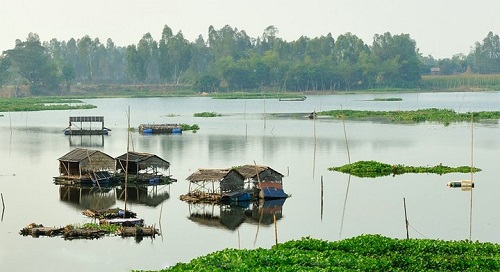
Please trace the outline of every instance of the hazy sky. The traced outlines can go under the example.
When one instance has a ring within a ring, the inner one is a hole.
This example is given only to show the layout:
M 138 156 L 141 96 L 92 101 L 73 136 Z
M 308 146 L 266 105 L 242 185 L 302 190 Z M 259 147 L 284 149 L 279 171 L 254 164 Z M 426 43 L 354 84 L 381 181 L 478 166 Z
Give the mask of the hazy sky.
M 151 33 L 154 39 L 158 41 L 164 25 L 168 25 L 176 34 L 180 30 L 189 41 L 193 41 L 200 33 L 206 40 L 209 26 L 219 29 L 226 25 L 245 31 L 252 38 L 260 37 L 266 27 L 273 25 L 280 31 L 277 36 L 291 42 L 302 36 L 313 38 L 331 33 L 333 37 L 350 32 L 371 46 L 374 35 L 389 32 L 394 35 L 405 33 L 415 40 L 422 55 L 432 55 L 436 58 L 447 58 L 459 53 L 468 54 L 475 42 L 482 42 L 490 30 L 500 36 L 500 0 L 476 0 L 472 1 L 444 0 L 314 0 L 303 1 L 289 0 L 255 0 L 251 1 L 223 0 L 93 0 L 78 1 L 57 0 L 0 0 L 0 51 L 13 49 L 16 39 L 25 40 L 30 32 L 37 33 L 42 41 L 78 39 L 88 34 L 92 39 L 99 38 L 102 44 L 110 37 L 118 47 L 137 43 L 145 33 Z

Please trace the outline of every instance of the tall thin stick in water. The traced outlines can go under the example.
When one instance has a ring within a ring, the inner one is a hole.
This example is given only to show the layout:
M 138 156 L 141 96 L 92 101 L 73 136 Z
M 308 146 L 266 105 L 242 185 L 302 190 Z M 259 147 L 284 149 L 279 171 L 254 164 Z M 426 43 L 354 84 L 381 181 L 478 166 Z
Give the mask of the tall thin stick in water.
M 346 133 L 345 122 L 344 114 L 342 114 L 342 119 L 344 135 L 346 146 L 348 158 L 348 163 L 350 164 L 351 162 L 349 148 L 347 137 Z M 341 111 L 342 109 L 342 104 L 341 106 Z
M 408 229 L 409 223 L 407 217 L 406 203 L 405 198 L 403 198 L 404 206 L 405 219 L 406 233 L 407 239 L 409 239 L 409 233 Z
M 313 170 L 312 168 L 313 172 L 312 174 L 313 178 L 314 181 L 315 173 L 315 169 L 316 151 L 316 128 L 315 123 L 316 117 L 315 110 L 313 113 Z
M 277 222 L 275 212 L 273 212 L 274 229 L 275 237 L 275 243 L 276 247 L 278 246 L 278 242 L 277 227 Z
M 323 210 L 324 204 L 323 199 L 324 193 L 323 180 L 323 176 L 321 176 L 321 207 L 320 218 L 322 222 L 323 214 Z
M 130 106 L 128 106 L 128 110 L 127 117 L 128 121 L 127 130 L 127 145 L 126 158 L 125 177 L 125 188 L 124 207 L 124 211 L 125 209 L 124 216 L 125 216 L 127 209 L 127 205 L 128 191 L 127 193 L 128 187 L 128 173 L 129 159 L 129 155 L 130 135 Z
M 473 113 L 471 113 L 471 182 L 470 199 L 470 203 L 469 222 L 469 241 L 472 242 L 472 223 L 473 203 L 473 187 L 472 185 L 474 184 L 473 175 L 474 162 L 473 158 L 474 150 L 474 134 L 473 132 L 474 128 L 473 117 Z

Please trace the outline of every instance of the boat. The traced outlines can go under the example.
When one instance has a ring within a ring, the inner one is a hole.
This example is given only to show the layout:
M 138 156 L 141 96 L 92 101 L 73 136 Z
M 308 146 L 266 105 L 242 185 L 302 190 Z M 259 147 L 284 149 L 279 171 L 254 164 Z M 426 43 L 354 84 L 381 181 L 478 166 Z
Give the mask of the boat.
M 249 192 L 247 191 L 233 191 L 235 192 L 231 192 L 222 194 L 220 201 L 223 202 L 240 202 L 249 201 L 251 198 L 251 196 Z
M 69 118 L 69 125 L 64 131 L 64 135 L 108 135 L 111 130 L 108 128 L 104 127 L 104 116 L 73 116 Z M 96 129 L 93 129 L 92 123 L 100 123 L 100 127 Z M 89 124 L 86 129 L 83 126 L 84 123 Z
M 306 100 L 306 96 L 301 96 L 303 97 L 287 98 L 279 98 L 279 101 L 302 101 Z

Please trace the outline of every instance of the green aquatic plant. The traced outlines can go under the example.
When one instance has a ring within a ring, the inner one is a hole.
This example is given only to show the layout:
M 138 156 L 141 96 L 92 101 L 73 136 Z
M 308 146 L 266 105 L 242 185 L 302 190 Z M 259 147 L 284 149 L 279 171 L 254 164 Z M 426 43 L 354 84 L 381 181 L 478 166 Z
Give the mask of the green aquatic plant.
M 451 109 L 444 109 L 430 108 L 428 109 L 423 109 L 408 111 L 371 111 L 349 110 L 334 110 L 317 112 L 317 116 L 328 116 L 340 119 L 359 119 L 364 120 L 385 119 L 392 122 L 399 123 L 410 123 L 433 122 L 438 122 L 447 125 L 453 122 L 466 122 L 470 121 L 472 116 L 474 121 L 491 120 L 500 120 L 500 111 L 491 111 L 458 113 Z
M 159 271 L 500 271 L 500 245 L 491 243 L 463 241 L 447 241 L 427 239 L 398 239 L 390 238 L 379 235 L 361 235 L 361 236 L 333 242 L 315 239 L 307 237 L 278 244 L 269 249 L 226 249 L 193 259 L 188 263 L 180 263 Z
M 43 98 L 41 97 L 26 97 L 22 98 L 2 98 L 0 101 L 0 112 L 28 111 L 56 110 L 83 109 L 89 109 L 96 108 L 96 106 L 89 104 L 87 104 L 79 100 L 73 99 L 52 98 L 48 97 Z
M 329 167 L 328 171 L 335 171 L 353 175 L 359 177 L 370 177 L 372 178 L 390 175 L 399 175 L 409 173 L 430 173 L 442 175 L 442 174 L 455 173 L 464 173 L 477 172 L 481 171 L 481 169 L 473 167 L 467 166 L 451 167 L 440 164 L 435 166 L 409 166 L 398 164 L 392 165 L 375 161 L 361 161 L 337 167 Z
M 194 117 L 219 117 L 223 115 L 216 112 L 198 112 L 200 113 L 196 113 L 195 112 Z
M 200 129 L 200 127 L 196 124 L 191 125 L 183 123 L 181 124 L 180 125 L 183 131 L 187 131 L 189 130 L 196 131 Z

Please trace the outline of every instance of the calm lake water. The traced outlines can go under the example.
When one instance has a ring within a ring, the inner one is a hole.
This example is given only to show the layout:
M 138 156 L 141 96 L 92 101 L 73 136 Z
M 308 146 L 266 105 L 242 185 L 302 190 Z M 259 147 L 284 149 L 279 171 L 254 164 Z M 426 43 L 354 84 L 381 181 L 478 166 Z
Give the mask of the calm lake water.
M 471 239 L 486 242 L 500 243 L 500 215 L 496 214 L 500 201 L 500 126 L 498 122 L 478 123 L 455 123 L 448 126 L 432 123 L 406 125 L 383 122 L 345 121 L 329 119 L 308 120 L 307 114 L 313 111 L 338 109 L 381 110 L 412 110 L 422 108 L 449 108 L 460 112 L 477 111 L 500 111 L 500 92 L 458 93 L 351 94 L 347 95 L 309 96 L 304 102 L 281 102 L 276 99 L 256 100 L 219 100 L 207 98 L 177 98 L 89 99 L 85 101 L 98 107 L 91 110 L 0 113 L 0 167 L 0 189 L 5 205 L 0 224 L 0 271 L 35 271 L 128 271 L 132 269 L 158 269 L 226 248 L 270 248 L 275 242 L 275 231 L 272 218 L 273 211 L 277 216 L 277 234 L 279 242 L 309 237 L 333 241 L 365 234 L 377 234 L 397 238 L 406 238 L 403 198 L 406 202 L 410 237 L 449 240 Z M 136 128 L 143 123 L 177 123 L 198 124 L 201 129 L 196 133 L 186 132 L 181 135 L 144 135 L 132 133 L 131 150 L 156 154 L 171 163 L 170 174 L 179 181 L 169 186 L 150 187 L 131 194 L 127 207 L 161 231 L 162 236 L 137 242 L 134 238 L 106 237 L 96 240 L 79 240 L 67 241 L 59 237 L 23 237 L 18 232 L 30 222 L 56 227 L 91 222 L 81 211 L 91 207 L 107 208 L 124 207 L 118 188 L 95 193 L 76 189 L 70 191 L 53 184 L 53 177 L 58 175 L 58 158 L 77 147 L 98 149 L 116 158 L 127 151 L 127 108 L 131 109 L 131 126 Z M 264 203 L 264 208 L 249 206 L 232 208 L 208 205 L 193 206 L 179 200 L 179 196 L 187 192 L 189 184 L 185 179 L 198 168 L 224 168 L 255 163 L 269 166 L 285 175 L 284 190 L 293 196 L 280 203 Z M 449 181 L 471 179 L 471 174 L 409 174 L 376 178 L 360 178 L 326 170 L 330 167 L 349 163 L 349 157 L 351 161 L 369 160 L 416 166 L 430 166 L 441 164 L 451 166 L 473 165 L 483 170 L 473 176 L 475 186 L 473 193 L 445 186 Z M 105 126 L 112 130 L 108 136 L 66 137 L 62 130 L 68 126 L 68 116 L 105 116 Z M 216 118 L 194 118 L 194 112 L 213 111 L 224 115 Z M 398 102 L 375 102 L 370 99 L 397 97 L 404 99 Z M 303 113 L 298 118 L 273 113 Z M 161 201 L 156 202 L 146 201 L 154 196 Z

